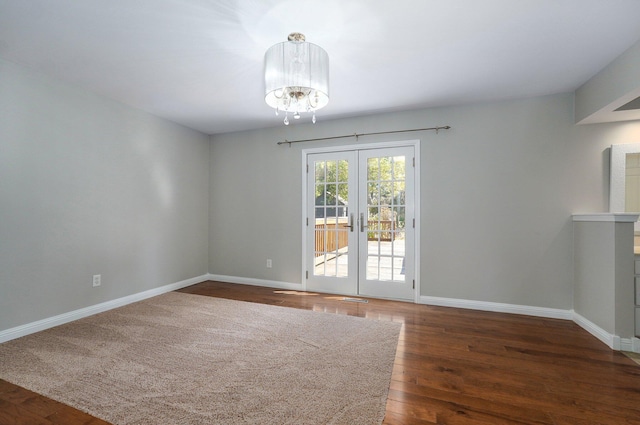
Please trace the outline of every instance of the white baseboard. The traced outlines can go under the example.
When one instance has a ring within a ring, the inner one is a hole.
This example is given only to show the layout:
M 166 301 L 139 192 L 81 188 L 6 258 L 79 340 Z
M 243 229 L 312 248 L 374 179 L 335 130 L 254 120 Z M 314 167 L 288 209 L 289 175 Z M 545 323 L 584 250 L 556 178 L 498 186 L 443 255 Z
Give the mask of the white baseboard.
M 299 291 L 303 289 L 303 285 L 299 283 L 291 283 L 279 281 L 275 281 L 260 279 L 231 276 L 212 274 L 208 274 L 208 280 L 226 282 L 230 283 L 266 287 L 290 290 L 297 290 Z
M 631 337 L 633 338 L 621 338 L 620 341 L 620 350 L 623 351 L 631 352 L 640 353 L 640 339 L 636 337 Z
M 620 336 L 612 334 L 606 331 L 599 326 L 574 311 L 573 314 L 573 321 L 581 327 L 604 343 L 613 350 L 622 351 L 627 351 L 635 353 L 640 353 L 640 339 L 635 337 L 627 338 L 621 338 Z
M 197 277 L 155 288 L 145 291 L 102 303 L 83 308 L 23 325 L 8 329 L 0 332 L 0 343 L 21 337 L 89 316 L 139 301 L 205 281 L 209 279 L 208 274 Z
M 622 338 L 619 336 L 608 332 L 579 314 L 573 311 L 573 321 L 594 336 L 604 343 L 610 348 L 614 350 L 640 353 L 640 339 L 635 337 L 627 338 Z
M 601 341 L 614 350 L 621 350 L 622 343 L 622 339 L 618 336 L 610 333 L 600 327 L 582 316 L 574 311 L 573 314 L 572 320 L 577 324 Z
M 572 311 L 559 309 L 547 308 L 531 306 L 468 300 L 426 296 L 420 296 L 418 303 L 429 305 L 487 311 L 505 313 L 526 315 L 540 317 L 561 319 L 568 320 L 572 320 Z
M 127 296 L 30 323 L 5 330 L 0 332 L 0 343 L 24 336 L 66 323 L 109 310 L 209 280 L 290 290 L 302 290 L 302 284 L 213 274 L 207 274 Z M 572 310 L 566 310 L 520 305 L 447 298 L 426 296 L 420 296 L 418 301 L 420 304 L 525 315 L 540 317 L 561 319 L 573 321 L 600 340 L 612 349 L 628 351 L 640 353 L 640 338 L 621 338 L 606 331 Z
M 640 353 L 640 338 L 636 337 L 632 337 L 634 338 L 631 338 L 631 351 L 636 353 Z
M 640 353 L 640 339 L 635 337 L 631 338 L 622 338 L 617 335 L 611 334 L 579 314 L 572 310 L 565 310 L 518 305 L 458 299 L 424 296 L 419 297 L 419 303 L 423 304 L 439 306 L 460 308 L 477 310 L 526 315 L 549 318 L 553 318 L 573 321 L 613 350 L 635 352 Z

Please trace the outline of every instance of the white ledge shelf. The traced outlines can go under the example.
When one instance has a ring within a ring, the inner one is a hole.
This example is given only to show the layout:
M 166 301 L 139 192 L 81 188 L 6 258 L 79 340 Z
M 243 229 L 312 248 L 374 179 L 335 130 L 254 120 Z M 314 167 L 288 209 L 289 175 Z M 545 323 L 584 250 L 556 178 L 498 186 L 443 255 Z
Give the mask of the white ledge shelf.
M 592 213 L 588 214 L 573 214 L 571 219 L 575 222 L 635 222 L 639 220 L 640 214 L 636 213 Z

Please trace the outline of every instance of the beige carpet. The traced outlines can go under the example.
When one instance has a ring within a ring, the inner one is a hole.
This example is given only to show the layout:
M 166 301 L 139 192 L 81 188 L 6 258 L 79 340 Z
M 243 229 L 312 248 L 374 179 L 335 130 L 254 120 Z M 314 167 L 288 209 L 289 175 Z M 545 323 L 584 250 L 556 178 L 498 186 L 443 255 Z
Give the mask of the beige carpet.
M 178 293 L 170 293 L 8 342 L 0 345 L 0 377 L 118 425 L 131 424 L 175 425 L 198 424 L 314 424 L 378 424 L 382 421 L 400 328 L 401 324 Z

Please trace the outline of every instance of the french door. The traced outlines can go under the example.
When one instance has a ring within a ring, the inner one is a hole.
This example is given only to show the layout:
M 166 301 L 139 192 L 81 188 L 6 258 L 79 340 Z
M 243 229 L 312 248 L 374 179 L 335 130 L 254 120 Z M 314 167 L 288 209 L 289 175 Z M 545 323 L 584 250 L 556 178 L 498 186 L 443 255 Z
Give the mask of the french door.
M 306 290 L 351 295 L 357 295 L 406 300 L 414 300 L 415 276 L 415 239 L 414 146 L 382 148 L 307 154 L 306 242 Z

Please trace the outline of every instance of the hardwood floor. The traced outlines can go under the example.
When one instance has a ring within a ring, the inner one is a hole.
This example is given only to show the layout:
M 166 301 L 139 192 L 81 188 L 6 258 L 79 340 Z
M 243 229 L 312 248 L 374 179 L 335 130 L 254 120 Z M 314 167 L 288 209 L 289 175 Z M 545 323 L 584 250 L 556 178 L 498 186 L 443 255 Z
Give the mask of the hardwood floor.
M 369 299 L 368 303 L 347 302 L 336 296 L 214 282 L 205 282 L 180 290 L 181 292 L 369 318 L 376 320 L 390 320 L 403 323 L 388 398 L 384 425 L 440 424 L 461 425 L 551 424 L 556 425 L 605 425 L 640 424 L 640 366 L 621 353 L 613 351 L 574 323 L 561 320 L 428 306 L 391 301 Z M 107 423 L 62 404 L 0 380 L 0 425 L 32 424 L 103 425 Z

